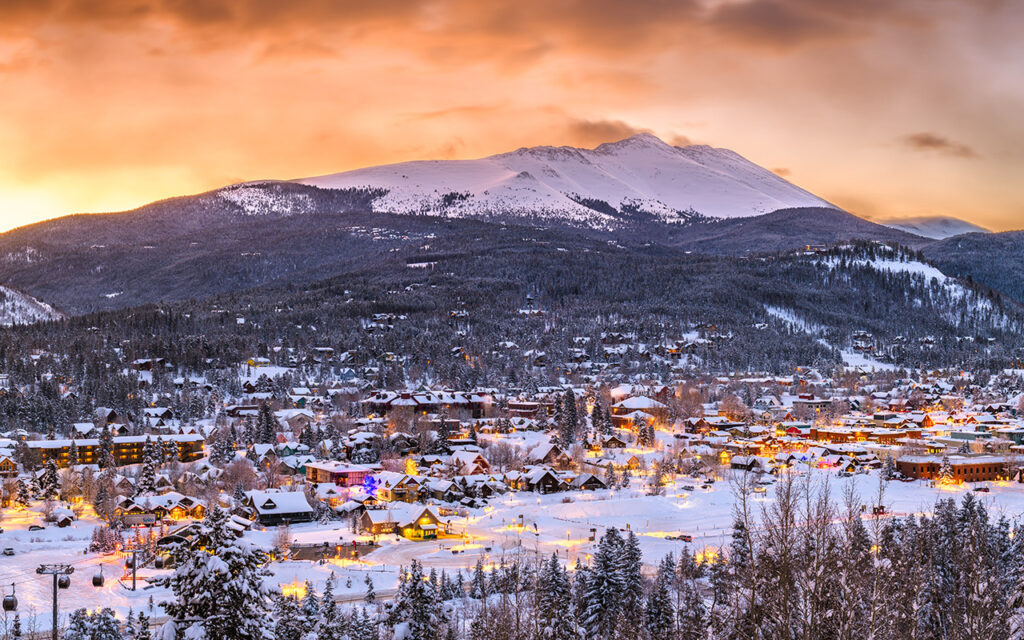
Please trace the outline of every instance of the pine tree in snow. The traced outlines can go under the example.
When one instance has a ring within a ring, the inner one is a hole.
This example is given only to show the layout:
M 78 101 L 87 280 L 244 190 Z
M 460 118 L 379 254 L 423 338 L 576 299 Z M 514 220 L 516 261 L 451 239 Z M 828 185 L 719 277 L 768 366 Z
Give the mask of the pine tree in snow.
M 631 640 L 640 636 L 641 630 L 641 619 L 639 614 L 643 609 L 643 597 L 642 556 L 638 539 L 634 532 L 630 531 L 621 546 L 618 562 L 619 577 L 622 593 L 620 604 L 623 614 L 617 632 L 619 637 L 625 640 Z
M 364 602 L 368 605 L 373 605 L 376 600 L 376 596 L 373 581 L 368 573 L 365 577 L 365 581 L 366 589 L 364 597 Z
M 44 471 L 39 480 L 40 494 L 44 500 L 53 500 L 57 498 L 60 490 L 58 468 L 54 459 L 49 459 L 44 466 Z
M 96 458 L 99 469 L 115 468 L 116 464 L 113 453 L 113 440 L 111 432 L 108 426 L 104 424 L 100 434 Z
M 482 560 L 478 559 L 474 571 L 471 582 L 469 594 L 471 598 L 479 600 L 485 599 L 489 592 L 488 587 L 488 583 Z
M 673 563 L 670 555 L 660 565 L 653 585 L 647 598 L 644 609 L 644 629 L 649 640 L 669 640 L 675 625 L 673 607 L 670 591 L 674 576 L 673 571 Z
M 277 439 L 278 423 L 268 403 L 262 402 L 259 407 L 255 427 L 257 435 L 257 442 L 266 444 L 277 444 Z
M 588 575 L 584 601 L 584 630 L 589 637 L 604 640 L 610 640 L 615 637 L 618 625 L 624 591 L 623 577 L 619 565 L 621 558 L 623 542 L 618 530 L 613 527 L 609 529 L 601 539 L 593 559 L 593 563 Z
M 307 635 L 315 630 L 320 617 L 321 601 L 311 583 L 307 580 L 305 585 L 306 593 L 300 604 L 302 618 L 304 622 L 303 630 Z
M 272 617 L 274 621 L 274 631 L 273 636 L 275 640 L 303 640 L 309 621 L 305 618 L 299 601 L 292 597 L 275 595 Z
M 550 559 L 542 568 L 537 577 L 536 592 L 538 622 L 543 640 L 573 640 L 577 637 L 575 621 L 573 617 L 571 604 L 572 596 L 569 576 L 557 558 L 557 554 L 553 553 Z
M 78 609 L 71 614 L 68 628 L 62 634 L 63 640 L 123 640 L 120 630 L 120 626 L 113 611 L 108 608 L 104 608 L 96 613 L 90 613 L 84 609 Z
M 325 584 L 321 600 L 319 625 L 317 631 L 317 637 L 321 640 L 342 640 L 348 635 L 348 628 L 344 617 L 339 610 L 334 594 L 334 578 L 333 573 L 328 579 Z
M 271 591 L 264 581 L 270 574 L 264 567 L 267 559 L 266 554 L 235 534 L 228 526 L 228 514 L 216 505 L 199 526 L 194 547 L 177 549 L 178 564 L 173 575 L 157 580 L 158 586 L 169 588 L 175 597 L 163 607 L 172 620 L 165 625 L 164 636 L 182 634 L 190 640 L 265 640 L 273 637 L 273 626 L 267 613 Z
M 389 622 L 393 627 L 395 640 L 430 640 L 437 637 L 446 621 L 436 591 L 424 577 L 421 566 L 417 560 L 413 560 L 408 574 L 402 583 L 396 595 L 389 616 Z
M 156 462 L 154 455 L 152 442 L 148 436 L 144 449 L 144 457 L 136 485 L 136 495 L 151 495 L 155 493 L 156 485 L 156 477 L 155 466 Z

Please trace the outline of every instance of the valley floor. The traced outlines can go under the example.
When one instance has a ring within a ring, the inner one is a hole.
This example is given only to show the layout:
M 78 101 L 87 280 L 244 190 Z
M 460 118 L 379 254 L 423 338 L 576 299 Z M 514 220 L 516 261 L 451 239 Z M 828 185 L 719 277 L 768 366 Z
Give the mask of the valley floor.
M 636 489 L 541 495 L 523 492 L 504 495 L 454 521 L 460 537 L 418 542 L 394 536 L 381 536 L 379 548 L 357 561 L 283 561 L 270 564 L 275 586 L 296 585 L 308 580 L 319 590 L 329 575 L 337 576 L 336 596 L 340 602 L 361 602 L 369 576 L 380 599 L 393 596 L 400 569 L 415 559 L 437 571 L 471 570 L 480 559 L 489 567 L 517 557 L 529 561 L 556 553 L 570 564 L 587 561 L 594 549 L 593 534 L 599 539 L 607 528 L 631 529 L 638 534 L 646 568 L 651 569 L 664 555 L 689 549 L 692 553 L 714 553 L 729 542 L 736 498 L 736 477 L 742 472 L 728 471 L 708 489 L 701 489 L 698 480 L 681 477 L 665 488 L 664 495 L 646 495 L 636 478 Z M 148 584 L 147 579 L 160 572 L 150 569 L 139 570 L 138 591 L 129 590 L 130 581 L 118 581 L 124 571 L 124 558 L 86 552 L 94 528 L 101 525 L 95 515 L 85 515 L 68 528 L 30 532 L 27 527 L 39 521 L 38 505 L 33 511 L 4 511 L 0 548 L 12 548 L 14 556 L 0 556 L 0 585 L 15 583 L 23 629 L 27 631 L 50 629 L 51 578 L 34 574 L 41 563 L 67 563 L 76 567 L 69 589 L 59 591 L 61 625 L 73 609 L 111 607 L 124 617 L 130 610 L 145 611 L 157 622 L 163 617 L 159 603 L 170 594 Z M 975 493 L 992 514 L 1014 519 L 1024 515 L 1024 484 L 989 481 L 956 489 L 937 488 L 925 481 L 885 483 L 883 501 L 889 518 L 930 512 L 938 498 L 960 498 L 975 487 L 989 487 L 990 493 Z M 845 485 L 851 482 L 863 504 L 876 504 L 880 480 L 874 473 L 840 477 L 830 470 L 806 471 L 817 490 L 827 485 L 837 505 Z M 314 523 L 291 526 L 293 544 L 350 544 L 353 539 L 367 540 L 366 536 L 354 536 L 348 523 L 336 522 L 326 525 Z M 769 486 L 765 493 L 752 495 L 754 516 L 774 502 L 775 486 Z M 273 528 L 245 533 L 255 542 L 271 547 L 277 531 Z M 106 581 L 102 587 L 92 587 L 92 578 L 101 568 Z M 690 544 L 669 537 L 686 534 L 694 539 Z M 10 614 L 2 623 L 11 624 Z

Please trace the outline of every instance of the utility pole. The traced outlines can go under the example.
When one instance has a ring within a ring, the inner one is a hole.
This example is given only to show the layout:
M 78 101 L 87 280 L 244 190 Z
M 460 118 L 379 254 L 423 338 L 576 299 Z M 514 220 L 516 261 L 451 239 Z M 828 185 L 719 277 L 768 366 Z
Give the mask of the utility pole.
M 52 640 L 58 640 L 58 582 L 60 577 L 70 576 L 74 571 L 74 567 L 67 564 L 43 564 L 36 569 L 36 573 L 42 575 L 52 575 L 53 579 L 52 612 L 53 617 L 52 622 Z

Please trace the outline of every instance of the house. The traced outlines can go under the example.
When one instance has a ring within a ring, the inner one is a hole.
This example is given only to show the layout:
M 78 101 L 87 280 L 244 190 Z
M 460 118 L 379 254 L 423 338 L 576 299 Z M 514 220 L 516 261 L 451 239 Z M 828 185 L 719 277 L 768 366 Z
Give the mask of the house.
M 273 526 L 281 524 L 308 522 L 312 521 L 314 517 L 314 509 L 310 506 L 302 492 L 289 492 L 278 490 L 266 490 L 264 491 L 252 491 L 246 492 L 246 504 L 253 510 L 258 521 L 265 526 Z
M 161 495 L 140 496 L 133 498 L 125 498 L 117 506 L 114 511 L 114 516 L 124 524 L 130 526 L 153 523 L 164 519 L 179 520 L 200 520 L 205 517 L 206 509 L 205 505 L 197 499 L 175 492 L 168 492 Z
M 551 468 L 541 467 L 528 472 L 525 476 L 524 481 L 524 488 L 539 493 L 553 493 L 562 491 L 566 489 L 566 485 Z
M 305 465 L 307 481 L 314 483 L 330 483 L 345 487 L 362 486 L 371 471 L 368 467 L 343 462 L 325 461 L 311 462 Z
M 12 478 L 17 476 L 18 466 L 11 455 L 0 455 L 0 478 Z
M 376 497 L 385 501 L 416 502 L 419 498 L 420 489 L 418 477 L 395 472 L 383 471 L 373 475 L 376 482 Z
M 439 538 L 449 533 L 449 523 L 442 519 L 430 506 L 394 504 L 385 509 L 367 509 L 360 518 L 359 527 L 362 532 L 374 535 L 381 535 L 395 533 L 412 540 L 426 540 Z
M 668 410 L 667 405 L 646 396 L 634 396 L 623 400 L 612 405 L 611 410 L 613 417 L 617 415 L 627 415 L 637 411 L 641 411 L 653 417 L 664 417 Z
M 588 473 L 580 473 L 570 484 L 571 489 L 590 491 L 607 488 L 606 482 L 594 474 Z
M 490 466 L 486 459 L 478 452 L 464 450 L 454 451 L 450 457 L 448 463 L 455 471 L 459 475 L 470 475 L 485 474 L 490 472 Z
M 568 469 L 574 466 L 572 458 L 561 449 L 558 445 L 550 443 L 546 443 L 537 446 L 528 453 L 527 458 L 527 463 L 535 465 L 547 465 L 559 469 Z

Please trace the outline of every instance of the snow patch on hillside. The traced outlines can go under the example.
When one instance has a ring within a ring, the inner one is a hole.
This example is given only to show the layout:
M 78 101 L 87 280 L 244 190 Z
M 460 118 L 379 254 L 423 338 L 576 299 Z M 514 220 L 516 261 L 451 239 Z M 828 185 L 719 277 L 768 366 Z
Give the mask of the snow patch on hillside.
M 5 286 L 0 285 L 0 326 L 8 326 L 30 324 L 38 322 L 63 318 L 62 314 L 49 305 L 27 294 Z
M 920 217 L 880 221 L 879 224 L 895 229 L 904 231 L 928 238 L 940 240 L 967 233 L 991 233 L 989 230 L 969 222 L 955 218 L 940 216 L 926 216 Z
M 243 213 L 254 216 L 274 214 L 286 214 L 291 215 L 308 213 L 312 207 L 313 201 L 307 194 L 278 194 L 271 190 L 264 188 L 266 183 L 246 183 L 225 188 L 217 192 L 217 196 L 240 207 Z

